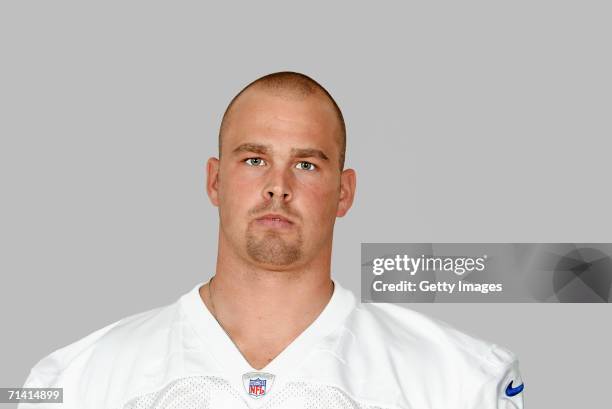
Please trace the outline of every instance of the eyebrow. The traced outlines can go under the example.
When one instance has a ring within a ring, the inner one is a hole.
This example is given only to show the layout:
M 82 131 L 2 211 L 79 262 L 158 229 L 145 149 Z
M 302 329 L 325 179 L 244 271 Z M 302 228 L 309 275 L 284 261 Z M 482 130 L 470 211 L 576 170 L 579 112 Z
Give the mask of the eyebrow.
M 244 143 L 233 149 L 232 153 L 236 154 L 245 152 L 249 152 L 261 154 L 266 154 L 271 150 L 271 146 L 267 145 L 258 144 L 252 143 Z
M 267 145 L 252 143 L 244 143 L 235 148 L 232 152 L 235 154 L 246 152 L 250 152 L 260 154 L 267 154 L 273 151 L 273 150 L 271 145 Z M 321 150 L 313 148 L 292 148 L 291 153 L 294 157 L 298 158 L 302 158 L 315 157 L 327 161 L 329 160 L 328 156 Z
M 291 152 L 295 158 L 302 158 L 315 157 L 327 161 L 330 159 L 326 156 L 324 152 L 318 149 L 310 148 L 292 148 Z

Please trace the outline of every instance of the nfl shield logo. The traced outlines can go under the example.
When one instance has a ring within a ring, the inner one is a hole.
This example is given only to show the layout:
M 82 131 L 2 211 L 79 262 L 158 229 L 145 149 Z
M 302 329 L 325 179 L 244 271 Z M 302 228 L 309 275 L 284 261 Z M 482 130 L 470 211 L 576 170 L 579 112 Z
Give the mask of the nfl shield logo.
M 257 378 L 255 379 L 250 379 L 249 384 L 249 395 L 256 397 L 259 397 L 265 395 L 266 389 L 266 380 L 264 379 Z
M 269 391 L 272 385 L 274 379 L 274 375 L 268 373 L 260 372 L 251 372 L 243 375 L 243 381 L 246 391 L 251 398 L 257 399 L 262 397 L 266 395 Z

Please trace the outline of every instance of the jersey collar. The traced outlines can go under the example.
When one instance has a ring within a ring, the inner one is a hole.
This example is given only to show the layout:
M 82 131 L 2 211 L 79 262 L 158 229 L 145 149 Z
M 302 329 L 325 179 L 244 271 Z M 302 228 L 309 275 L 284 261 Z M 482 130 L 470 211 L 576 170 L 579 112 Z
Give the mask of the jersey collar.
M 352 292 L 344 288 L 337 281 L 333 280 L 334 284 L 334 291 L 328 303 L 319 315 L 302 333 L 265 367 L 259 370 L 252 368 L 251 366 L 208 309 L 200 297 L 199 290 L 206 282 L 199 283 L 190 291 L 181 298 L 180 303 L 189 323 L 194 329 L 217 364 L 217 371 L 241 390 L 242 375 L 249 372 L 266 372 L 275 375 L 275 385 L 273 391 L 278 390 L 288 374 L 299 367 L 308 357 L 308 353 L 312 351 L 314 346 L 326 336 L 343 325 L 345 319 L 355 307 L 356 301 Z

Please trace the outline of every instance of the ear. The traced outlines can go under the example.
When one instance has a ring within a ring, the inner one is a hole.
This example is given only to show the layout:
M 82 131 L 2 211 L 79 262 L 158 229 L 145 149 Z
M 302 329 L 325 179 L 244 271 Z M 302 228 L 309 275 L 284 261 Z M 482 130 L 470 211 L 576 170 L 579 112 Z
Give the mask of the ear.
M 337 212 L 337 217 L 343 217 L 348 211 L 351 207 L 354 199 L 356 188 L 356 172 L 352 169 L 347 169 L 342 172 L 341 177 L 340 195 L 339 200 Z
M 219 195 L 218 190 L 219 174 L 219 170 L 220 162 L 216 157 L 212 157 L 208 159 L 206 168 L 207 178 L 206 187 L 208 196 L 212 204 L 217 207 L 219 206 Z

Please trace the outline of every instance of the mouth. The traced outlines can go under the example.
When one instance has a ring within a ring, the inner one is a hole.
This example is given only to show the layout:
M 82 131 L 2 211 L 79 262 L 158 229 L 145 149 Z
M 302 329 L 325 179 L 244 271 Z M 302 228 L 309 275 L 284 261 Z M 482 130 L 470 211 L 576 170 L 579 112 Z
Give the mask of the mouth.
M 257 219 L 256 222 L 259 225 L 267 227 L 278 228 L 289 228 L 293 226 L 293 222 L 286 218 L 280 215 L 276 214 L 267 214 L 262 217 Z

